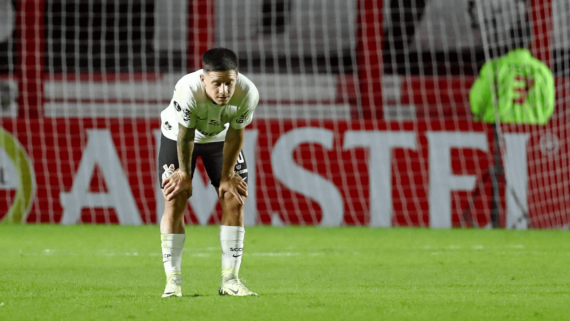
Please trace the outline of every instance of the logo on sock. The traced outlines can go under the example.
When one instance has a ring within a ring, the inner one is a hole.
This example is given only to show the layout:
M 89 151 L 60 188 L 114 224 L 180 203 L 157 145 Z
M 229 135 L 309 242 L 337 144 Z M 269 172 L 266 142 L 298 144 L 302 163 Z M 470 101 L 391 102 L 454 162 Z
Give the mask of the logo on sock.
M 237 248 L 239 247 L 233 248 L 230 247 L 230 251 L 234 252 L 242 252 L 243 250 L 243 248 Z M 237 253 L 232 255 L 234 256 L 232 257 L 236 258 L 242 256 L 242 254 L 241 253 Z

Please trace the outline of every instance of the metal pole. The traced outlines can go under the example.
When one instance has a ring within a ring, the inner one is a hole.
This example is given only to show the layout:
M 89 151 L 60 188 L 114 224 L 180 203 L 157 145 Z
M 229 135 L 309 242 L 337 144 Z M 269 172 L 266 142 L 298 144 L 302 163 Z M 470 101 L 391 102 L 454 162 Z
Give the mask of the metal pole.
M 491 217 L 490 219 L 492 228 L 499 228 L 500 226 L 499 222 L 501 207 L 500 199 L 500 195 L 499 176 L 503 174 L 503 169 L 501 161 L 500 142 L 499 136 L 497 132 L 497 125 L 493 124 L 494 149 L 493 150 L 493 166 L 491 170 L 492 193 L 491 206 Z
M 498 95 L 499 91 L 497 77 L 498 66 L 494 66 L 492 75 L 489 75 L 492 86 L 491 90 L 495 119 L 495 123 L 492 124 L 494 143 L 494 163 L 491 169 L 492 194 L 491 207 L 491 217 L 490 219 L 492 228 L 499 228 L 499 221 L 501 205 L 500 200 L 500 192 L 498 175 L 502 174 L 501 154 L 501 146 L 500 142 L 502 137 L 502 133 L 500 125 L 500 120 L 498 108 Z M 483 8 L 483 4 L 477 1 L 477 10 L 479 23 L 486 62 L 490 62 L 491 58 L 486 27 L 485 22 Z M 493 60 L 493 64 L 497 63 Z

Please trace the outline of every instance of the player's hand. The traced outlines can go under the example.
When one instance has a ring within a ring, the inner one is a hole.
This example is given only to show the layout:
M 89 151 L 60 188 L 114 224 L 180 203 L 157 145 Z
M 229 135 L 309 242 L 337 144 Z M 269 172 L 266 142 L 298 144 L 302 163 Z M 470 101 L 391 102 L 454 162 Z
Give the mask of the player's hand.
M 162 181 L 163 193 L 165 200 L 170 201 L 174 199 L 180 192 L 186 192 L 188 199 L 192 194 L 192 184 L 191 175 L 185 172 L 180 170 L 176 170 Z
M 223 197 L 224 193 L 228 192 L 232 194 L 238 201 L 242 206 L 245 202 L 241 196 L 248 197 L 247 184 L 238 174 L 235 173 L 229 177 L 225 177 L 221 179 L 220 186 L 218 190 L 219 196 Z
M 235 173 L 234 174 L 231 179 L 232 179 L 232 185 L 233 183 L 235 187 L 236 185 L 236 189 L 241 196 L 249 197 L 248 196 L 248 186 L 247 184 L 239 174 Z
M 175 168 L 174 164 L 170 164 L 170 166 L 168 166 L 165 164 L 163 165 L 164 171 L 162 175 L 162 181 L 163 181 L 171 175 L 173 174 L 176 169 Z

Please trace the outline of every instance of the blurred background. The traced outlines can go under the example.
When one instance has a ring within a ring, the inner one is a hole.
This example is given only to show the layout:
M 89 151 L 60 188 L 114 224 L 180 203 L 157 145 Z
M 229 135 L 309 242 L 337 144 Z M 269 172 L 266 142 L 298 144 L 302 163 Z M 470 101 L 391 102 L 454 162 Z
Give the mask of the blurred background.
M 237 52 L 241 71 L 257 85 L 261 98 L 244 143 L 250 178 L 245 224 L 278 225 L 367 225 L 372 226 L 491 227 L 491 211 L 499 210 L 498 228 L 566 228 L 570 227 L 569 111 L 566 98 L 570 89 L 570 4 L 564 0 L 199 0 L 178 1 L 154 0 L 0 0 L 0 219 L 7 222 L 52 223 L 155 224 L 162 214 L 163 200 L 156 179 L 156 162 L 160 133 L 160 111 L 169 104 L 176 81 L 185 74 L 201 68 L 201 54 L 211 47 L 227 47 Z M 490 125 L 474 122 L 469 109 L 469 90 L 486 60 L 505 54 L 513 45 L 513 33 L 525 35 L 521 42 L 552 69 L 555 77 L 556 105 L 553 117 L 546 126 L 501 125 L 504 135 L 503 172 L 497 174 L 499 205 L 493 205 L 493 189 L 487 177 L 497 148 Z M 187 224 L 218 224 L 222 211 L 200 163 L 194 179 L 194 192 L 185 215 Z

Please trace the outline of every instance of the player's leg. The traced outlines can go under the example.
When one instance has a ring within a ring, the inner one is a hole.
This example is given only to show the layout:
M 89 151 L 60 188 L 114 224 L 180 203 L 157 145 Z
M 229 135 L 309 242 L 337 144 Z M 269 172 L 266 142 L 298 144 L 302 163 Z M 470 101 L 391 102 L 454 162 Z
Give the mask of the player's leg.
M 165 201 L 165 208 L 161 224 L 161 244 L 164 268 L 167 280 L 167 284 L 162 297 L 182 296 L 182 292 L 181 288 L 182 282 L 181 267 L 183 248 L 185 239 L 183 219 L 183 213 L 186 206 L 187 199 L 185 195 L 177 195 L 172 201 Z
M 231 193 L 225 193 L 225 195 L 219 195 L 219 200 L 221 204 L 223 213 L 220 229 L 220 242 L 222 250 L 222 278 L 221 287 L 219 291 L 220 295 L 236 295 L 241 296 L 257 294 L 248 290 L 240 281 L 238 275 L 241 264 L 244 246 L 244 238 L 245 234 L 244 223 L 244 214 L 246 197 L 242 195 L 244 202 L 243 206 Z M 203 160 L 212 184 L 217 190 L 219 186 L 223 161 L 223 144 L 215 146 L 213 144 L 211 150 L 207 156 L 203 154 Z M 241 151 L 233 171 L 237 172 L 247 183 L 247 165 L 243 153 Z
M 225 195 L 219 197 L 223 212 L 222 219 L 222 224 L 220 227 L 220 241 L 222 249 L 222 285 L 219 291 L 220 295 L 244 296 L 257 295 L 257 293 L 251 291 L 241 283 L 238 274 L 240 269 L 244 247 L 244 241 L 245 231 L 243 223 L 244 221 L 244 213 L 246 197 L 242 195 L 245 204 L 240 204 L 233 194 L 226 192 Z
M 163 297 L 182 296 L 181 283 L 182 283 L 181 268 L 182 255 L 185 238 L 184 220 L 183 215 L 187 202 L 187 195 L 180 194 L 170 201 L 165 200 L 165 206 L 160 224 L 161 236 L 161 243 L 163 262 L 167 280 L 167 284 L 164 292 Z M 179 167 L 177 152 L 177 142 L 167 138 L 161 134 L 161 144 L 158 161 L 158 180 L 162 189 L 162 180 L 167 177 Z

